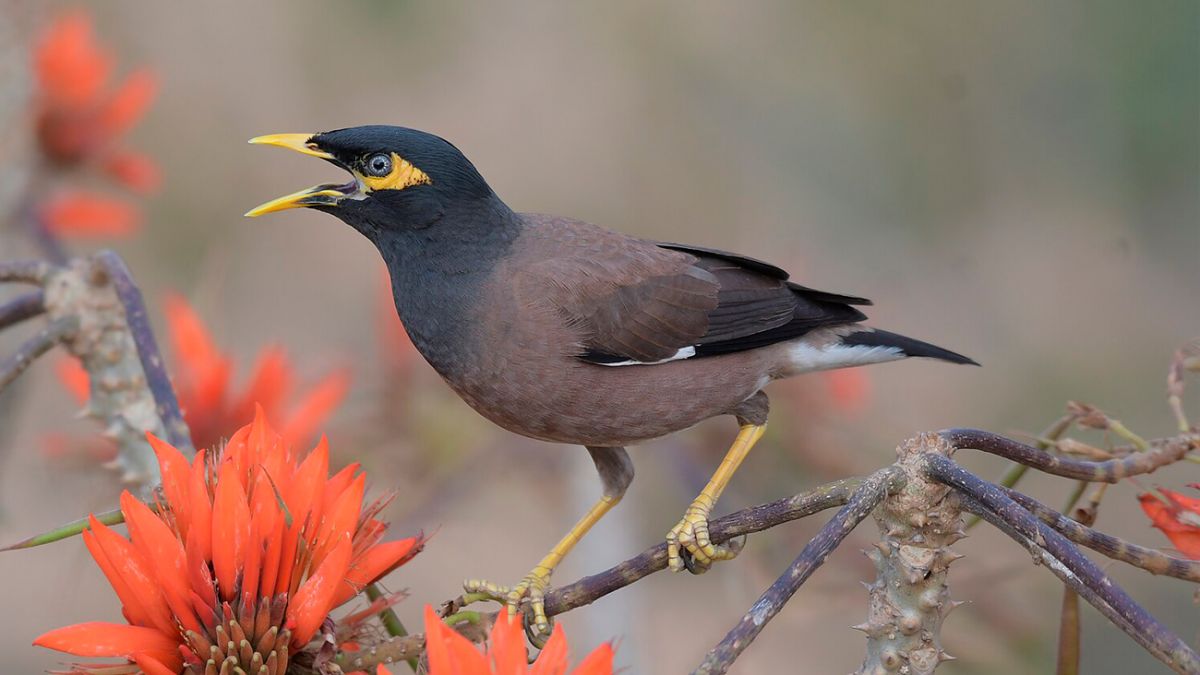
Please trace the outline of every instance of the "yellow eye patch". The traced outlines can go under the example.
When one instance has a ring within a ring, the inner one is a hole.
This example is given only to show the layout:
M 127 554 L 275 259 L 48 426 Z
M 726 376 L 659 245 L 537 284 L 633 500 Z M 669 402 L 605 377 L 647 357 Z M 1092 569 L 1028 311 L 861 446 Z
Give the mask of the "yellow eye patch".
M 421 170 L 394 152 L 391 153 L 392 169 L 387 176 L 367 176 L 356 170 L 355 174 L 370 191 L 385 190 L 401 190 L 415 185 L 432 184 L 432 180 Z

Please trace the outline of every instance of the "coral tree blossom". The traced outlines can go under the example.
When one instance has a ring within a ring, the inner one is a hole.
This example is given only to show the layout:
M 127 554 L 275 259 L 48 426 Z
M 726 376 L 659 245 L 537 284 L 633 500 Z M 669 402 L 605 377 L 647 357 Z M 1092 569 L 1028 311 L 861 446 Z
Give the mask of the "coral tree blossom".
M 518 620 L 510 619 L 502 613 L 492 628 L 489 649 L 484 653 L 463 636 L 440 620 L 432 608 L 427 606 L 425 610 L 426 650 L 430 675 L 566 675 L 568 671 L 568 644 L 561 625 L 556 625 L 550 638 L 532 666 L 528 665 L 524 633 Z M 571 675 L 611 675 L 613 671 L 613 650 L 611 644 L 606 643 L 597 648 L 572 671 Z
M 191 463 L 171 445 L 151 436 L 163 477 L 161 500 L 152 508 L 125 491 L 120 504 L 130 534 L 127 539 L 93 518 L 83 540 L 120 600 L 127 623 L 84 623 L 53 630 L 37 638 L 35 644 L 82 657 L 123 657 L 125 664 L 79 664 L 71 672 L 99 675 L 249 673 L 285 674 L 298 652 L 316 649 L 330 611 L 354 597 L 360 590 L 410 559 L 424 545 L 421 537 L 382 542 L 386 526 L 378 517 L 386 499 L 364 505 L 365 478 L 355 463 L 330 476 L 326 440 L 305 456 L 297 456 L 258 410 L 254 422 L 236 431 L 224 448 L 208 454 L 201 451 Z
M 1143 510 L 1152 522 L 1153 526 L 1161 530 L 1178 550 L 1186 556 L 1193 559 L 1200 559 L 1200 499 L 1187 496 L 1167 489 L 1159 488 L 1162 497 L 1148 493 L 1141 494 L 1138 498 Z M 1192 484 L 1188 487 L 1200 488 L 1200 484 Z
M 155 190 L 161 182 L 158 167 L 147 155 L 120 146 L 120 139 L 141 120 L 157 93 L 157 79 L 146 69 L 138 69 L 110 87 L 114 57 L 96 41 L 90 16 L 80 9 L 60 14 L 37 39 L 32 58 L 36 84 L 34 117 L 38 146 L 47 168 L 66 169 L 85 167 L 94 169 L 134 192 L 145 193 Z M 141 217 L 137 206 L 123 199 L 89 190 L 71 189 L 54 194 L 37 207 L 37 213 L 47 229 L 60 236 L 126 235 L 136 228 Z
M 246 385 L 240 392 L 233 388 L 233 359 L 219 348 L 198 314 L 181 295 L 170 294 L 164 303 L 169 338 L 173 357 L 173 382 L 186 421 L 198 447 L 212 447 L 227 430 L 250 419 L 256 405 L 261 405 L 269 421 L 277 425 L 287 444 L 307 443 L 344 398 L 349 387 L 349 375 L 343 370 L 332 371 L 304 391 L 297 391 L 294 368 L 281 347 L 270 347 L 260 352 Z M 87 401 L 89 385 L 87 373 L 76 360 L 63 360 L 58 377 L 82 404 Z

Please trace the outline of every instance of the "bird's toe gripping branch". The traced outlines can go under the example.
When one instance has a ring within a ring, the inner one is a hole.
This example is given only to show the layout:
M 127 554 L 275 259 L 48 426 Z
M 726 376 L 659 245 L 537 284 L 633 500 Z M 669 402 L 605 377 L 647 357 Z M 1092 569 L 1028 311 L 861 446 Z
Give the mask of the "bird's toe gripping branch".
M 710 539 L 708 520 L 713 507 L 740 464 L 765 432 L 765 424 L 743 424 L 736 438 L 720 465 L 699 495 L 686 510 L 682 519 L 666 535 L 669 570 L 676 572 L 686 569 L 694 574 L 699 574 L 708 570 L 714 562 L 732 559 L 741 551 L 744 541 L 720 545 L 713 544 Z
M 551 633 L 551 623 L 545 611 L 545 595 L 549 588 L 552 570 L 539 564 L 515 586 L 503 586 L 479 579 L 470 579 L 464 582 L 464 591 L 468 594 L 504 604 L 510 617 L 527 607 L 528 612 L 525 624 L 528 637 L 537 645 L 542 645 Z
M 714 562 L 734 559 L 740 552 L 744 544 L 744 538 L 734 540 L 725 545 L 712 544 L 710 537 L 708 523 L 711 506 L 698 499 L 687 509 L 683 518 L 666 535 L 668 550 L 668 565 L 672 572 L 685 569 L 694 574 L 701 574 L 707 571 Z

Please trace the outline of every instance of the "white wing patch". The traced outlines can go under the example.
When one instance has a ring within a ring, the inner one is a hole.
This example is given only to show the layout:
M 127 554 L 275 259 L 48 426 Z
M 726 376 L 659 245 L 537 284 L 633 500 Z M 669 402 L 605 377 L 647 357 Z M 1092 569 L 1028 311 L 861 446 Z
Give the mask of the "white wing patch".
M 655 365 L 673 361 L 686 359 L 695 356 L 696 350 L 694 346 L 689 346 L 679 349 L 676 353 L 669 357 L 662 359 L 648 362 L 633 360 L 629 360 L 607 363 L 599 363 L 596 365 L 610 366 L 608 367 L 639 365 Z
M 896 347 L 884 346 L 846 345 L 835 343 L 819 347 L 798 340 L 789 346 L 788 356 L 795 373 L 800 373 L 879 363 L 902 359 L 906 356 L 902 350 Z

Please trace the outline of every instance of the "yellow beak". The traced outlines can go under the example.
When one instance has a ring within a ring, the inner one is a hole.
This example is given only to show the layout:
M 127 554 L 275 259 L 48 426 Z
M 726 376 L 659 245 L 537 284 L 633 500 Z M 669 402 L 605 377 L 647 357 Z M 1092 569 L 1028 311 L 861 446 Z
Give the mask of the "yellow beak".
M 254 208 L 244 214 L 247 217 L 254 217 L 273 212 L 296 208 L 320 205 L 335 205 L 348 196 L 341 186 L 330 184 L 321 184 L 269 201 Z M 336 161 L 333 155 L 320 149 L 310 141 L 314 134 L 294 133 L 286 133 L 260 136 L 250 139 L 249 143 L 254 144 L 272 145 L 289 149 L 308 155 L 324 159 Z
M 325 159 L 334 159 L 332 154 L 318 149 L 316 145 L 308 142 L 315 134 L 295 133 L 283 133 L 259 136 L 249 140 L 249 144 L 258 144 L 271 145 L 290 149 L 305 154 Z

